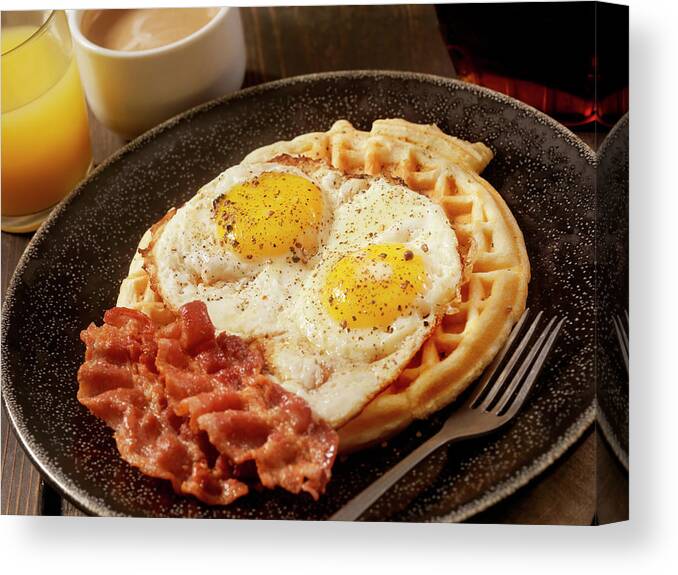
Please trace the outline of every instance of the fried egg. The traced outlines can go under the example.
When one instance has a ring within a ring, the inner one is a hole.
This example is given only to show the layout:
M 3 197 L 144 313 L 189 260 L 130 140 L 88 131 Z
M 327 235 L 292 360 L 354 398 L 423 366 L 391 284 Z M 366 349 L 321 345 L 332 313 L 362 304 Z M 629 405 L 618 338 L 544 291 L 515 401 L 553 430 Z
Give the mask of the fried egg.
M 151 243 L 142 255 L 154 290 L 171 310 L 196 299 L 204 302 L 216 329 L 261 342 L 269 372 L 284 387 L 304 398 L 317 415 L 336 428 L 359 412 L 370 399 L 395 380 L 433 330 L 457 294 L 461 273 L 456 237 L 442 208 L 429 199 L 395 182 L 380 178 L 351 177 L 318 163 L 299 161 L 286 157 L 278 161 L 236 166 L 223 173 L 155 229 Z
M 284 332 L 279 315 L 300 288 L 309 269 L 309 261 L 327 239 L 335 207 L 365 185 L 361 180 L 346 181 L 336 172 L 312 165 L 301 168 L 274 163 L 264 163 L 252 166 L 236 166 L 226 171 L 204 187 L 155 232 L 150 246 L 144 253 L 144 267 L 151 277 L 153 287 L 167 307 L 175 311 L 184 304 L 196 300 L 204 301 L 216 329 L 249 338 Z
M 456 296 L 461 274 L 456 236 L 441 208 L 429 199 L 406 188 L 379 179 L 336 209 L 333 228 L 323 249 L 317 256 L 313 272 L 306 277 L 303 288 L 290 308 L 289 329 L 282 335 L 265 341 L 269 366 L 286 387 L 304 398 L 322 418 L 337 426 L 356 414 L 372 397 L 395 379 L 431 333 Z

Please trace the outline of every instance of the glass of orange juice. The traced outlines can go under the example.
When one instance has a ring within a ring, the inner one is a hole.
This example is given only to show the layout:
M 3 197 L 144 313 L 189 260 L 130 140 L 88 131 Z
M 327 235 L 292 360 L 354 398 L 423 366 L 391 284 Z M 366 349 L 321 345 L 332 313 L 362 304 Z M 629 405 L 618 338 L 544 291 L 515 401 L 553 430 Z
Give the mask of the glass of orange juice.
M 0 65 L 2 77 L 1 124 L 2 140 L 1 203 L 2 231 L 26 232 L 35 230 L 47 216 L 53 207 L 71 191 L 87 172 L 92 161 L 86 105 L 73 53 L 71 37 L 64 11 L 2 12 Z

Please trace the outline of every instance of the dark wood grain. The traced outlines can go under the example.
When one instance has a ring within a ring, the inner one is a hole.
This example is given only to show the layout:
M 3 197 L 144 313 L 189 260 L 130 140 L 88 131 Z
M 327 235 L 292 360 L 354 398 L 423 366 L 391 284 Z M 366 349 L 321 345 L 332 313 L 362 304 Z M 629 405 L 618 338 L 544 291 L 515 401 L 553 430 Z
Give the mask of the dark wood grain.
M 379 69 L 410 70 L 443 75 L 453 75 L 454 70 L 437 28 L 437 22 L 434 10 L 429 6 L 337 6 L 242 9 L 243 22 L 248 40 L 248 62 L 246 84 L 253 84 L 289 76 L 318 72 L 355 69 Z
M 624 521 L 629 518 L 629 474 L 612 451 L 601 432 L 596 427 L 596 460 L 595 464 L 596 470 L 596 496 L 597 523 L 602 524 Z
M 40 498 L 42 483 L 38 472 L 25 455 L 10 427 L 9 419 L 3 407 L 2 420 L 2 497 L 1 514 L 24 515 L 36 515 L 40 513 Z
M 540 476 L 518 491 L 489 509 L 474 516 L 467 522 L 474 523 L 502 523 L 539 525 L 556 523 L 564 525 L 591 525 L 596 509 L 595 488 L 596 468 L 596 444 L 594 428 L 590 428 L 578 442 Z
M 40 514 L 40 497 L 42 484 L 39 473 L 25 455 L 16 438 L 3 404 L 1 415 L 2 419 L 1 432 L 1 499 L 0 510 L 1 514 L 31 515 Z M 9 234 L 2 232 L 2 247 L 0 288 L 2 300 L 4 302 L 7 286 L 13 272 L 31 236 L 30 234 Z
M 438 31 L 435 13 L 431 6 L 359 6 L 255 8 L 241 9 L 247 47 L 247 67 L 245 86 L 294 75 L 335 70 L 362 69 L 382 69 L 411 70 L 453 77 L 454 70 Z M 499 504 L 474 518 L 474 522 L 560 524 L 590 524 L 594 515 L 593 482 L 595 477 L 596 451 L 607 449 L 591 430 L 545 473 Z M 41 482 L 39 474 L 19 446 L 3 407 L 2 430 L 2 514 L 36 515 L 41 514 L 82 515 L 78 509 Z M 9 280 L 31 236 L 2 233 L 2 300 Z M 124 144 L 123 140 L 102 126 L 91 115 L 90 128 L 94 159 L 97 164 Z M 607 457 L 598 456 L 599 464 L 606 465 L 607 478 L 621 472 L 615 468 L 613 458 L 608 452 Z M 594 148 L 597 144 L 595 133 L 584 134 L 584 139 Z

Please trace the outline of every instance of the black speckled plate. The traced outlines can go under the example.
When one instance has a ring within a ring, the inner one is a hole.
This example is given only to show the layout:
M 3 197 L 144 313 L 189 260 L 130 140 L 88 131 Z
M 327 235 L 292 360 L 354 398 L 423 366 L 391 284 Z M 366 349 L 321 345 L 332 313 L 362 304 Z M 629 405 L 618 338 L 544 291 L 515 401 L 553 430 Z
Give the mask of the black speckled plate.
M 364 130 L 377 118 L 402 117 L 415 122 L 436 124 L 446 132 L 491 146 L 497 156 L 483 175 L 503 194 L 523 230 L 533 269 L 528 305 L 569 319 L 529 401 L 512 423 L 491 436 L 443 448 L 422 463 L 362 518 L 372 520 L 425 521 L 460 521 L 508 495 L 544 469 L 575 442 L 594 418 L 593 305 L 595 188 L 595 154 L 576 136 L 548 117 L 510 98 L 462 82 L 430 76 L 385 72 L 345 72 L 293 78 L 258 86 L 187 112 L 140 137 L 96 169 L 77 190 L 62 203 L 35 236 L 17 268 L 3 310 L 2 351 L 2 386 L 5 403 L 21 441 L 48 481 L 87 513 L 105 515 L 307 519 L 325 519 L 442 425 L 445 412 L 414 425 L 386 445 L 339 460 L 326 494 L 317 504 L 306 496 L 293 496 L 280 490 L 255 492 L 228 507 L 207 507 L 193 498 L 174 495 L 168 483 L 146 477 L 120 459 L 109 429 L 76 401 L 76 372 L 84 354 L 78 333 L 92 320 L 100 324 L 104 311 L 113 304 L 141 234 L 169 208 L 186 200 L 201 186 L 259 146 L 307 132 L 328 129 L 335 120 L 345 118 Z
M 598 291 L 596 311 L 598 328 L 596 373 L 597 377 L 597 422 L 610 446 L 624 467 L 628 470 L 629 428 L 629 377 L 618 342 L 613 322 L 615 315 L 628 330 L 629 286 L 628 242 L 629 190 L 629 114 L 626 114 L 609 133 L 598 150 L 598 180 L 597 191 L 599 220 L 597 229 Z

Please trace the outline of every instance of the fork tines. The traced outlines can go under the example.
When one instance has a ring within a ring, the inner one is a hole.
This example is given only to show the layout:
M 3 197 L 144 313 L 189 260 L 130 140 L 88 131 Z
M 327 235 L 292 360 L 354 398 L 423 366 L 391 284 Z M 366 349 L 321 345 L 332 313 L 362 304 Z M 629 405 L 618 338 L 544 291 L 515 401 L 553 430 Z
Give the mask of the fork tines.
M 475 392 L 469 400 L 471 408 L 494 412 L 498 416 L 512 417 L 523 402 L 535 382 L 563 324 L 565 319 L 552 318 L 541 333 L 535 338 L 537 328 L 543 316 L 543 312 L 539 312 L 518 341 L 518 337 L 522 332 L 529 314 L 529 308 L 523 314 L 513 329 L 507 341 L 485 373 Z
M 626 320 L 626 326 L 622 319 L 618 314 L 613 317 L 613 323 L 623 360 L 627 371 L 629 367 L 629 340 L 627 327 L 629 319 L 628 311 L 625 312 Z

